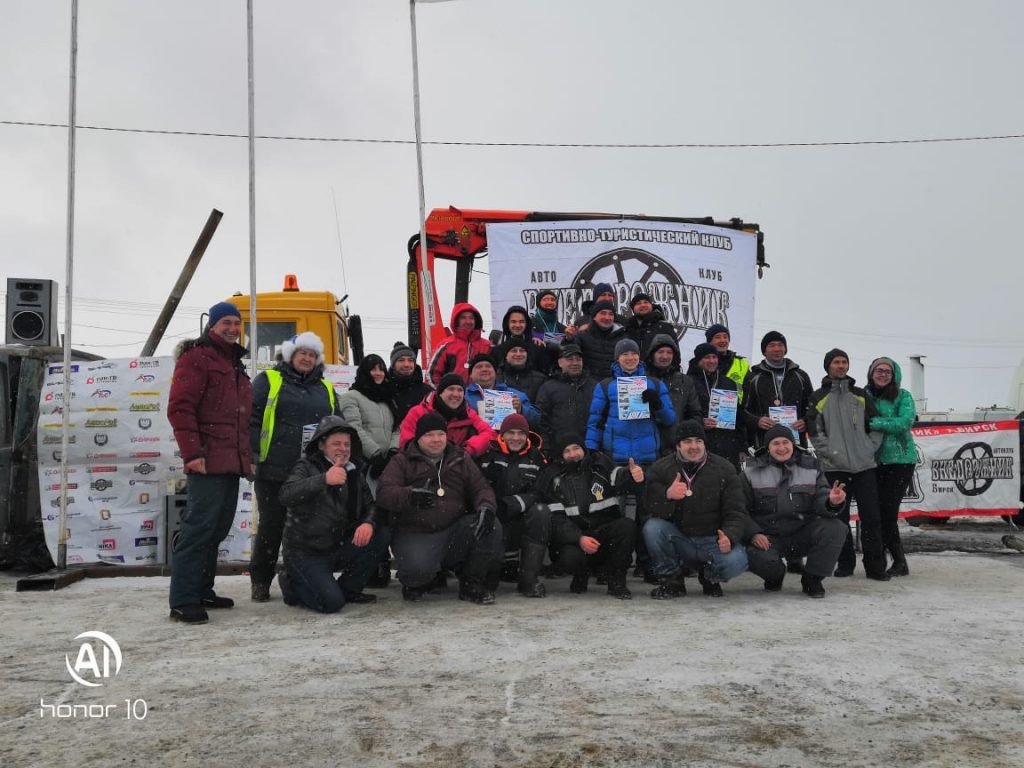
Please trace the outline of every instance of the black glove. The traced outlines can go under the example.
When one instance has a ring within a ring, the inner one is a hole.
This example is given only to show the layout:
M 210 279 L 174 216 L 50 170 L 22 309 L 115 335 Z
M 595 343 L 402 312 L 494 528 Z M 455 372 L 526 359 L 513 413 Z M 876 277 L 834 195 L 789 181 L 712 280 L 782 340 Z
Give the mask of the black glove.
M 495 517 L 495 510 L 486 505 L 480 507 L 477 512 L 477 521 L 474 530 L 475 539 L 479 540 L 488 536 L 494 531 Z
M 427 489 L 415 488 L 411 490 L 410 500 L 413 506 L 418 509 L 424 510 L 431 509 L 435 506 L 437 497 L 435 492 Z
M 380 477 L 386 466 L 390 458 L 390 454 L 382 450 L 369 459 L 369 474 L 371 478 L 376 479 Z
M 662 405 L 659 394 L 656 390 L 649 388 L 644 390 L 641 396 L 642 401 L 648 404 L 651 411 L 653 412 L 661 409 Z

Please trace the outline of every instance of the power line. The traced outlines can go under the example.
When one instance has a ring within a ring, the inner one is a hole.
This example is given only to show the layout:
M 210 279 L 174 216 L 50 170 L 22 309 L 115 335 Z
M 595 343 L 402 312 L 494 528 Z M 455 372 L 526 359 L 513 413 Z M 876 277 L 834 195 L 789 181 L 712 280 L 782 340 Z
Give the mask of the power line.
M 508 142 L 486 141 L 422 141 L 424 145 L 447 146 L 556 148 L 633 149 L 718 149 L 859 146 L 971 142 L 1010 140 L 1024 138 L 1024 134 L 999 134 L 993 135 L 867 140 L 764 142 L 730 143 L 596 143 L 574 142 Z M 77 130 L 126 133 L 247 139 L 247 134 L 215 132 L 128 128 L 109 126 L 77 125 Z M 413 145 L 416 141 L 408 139 L 363 138 L 274 135 L 258 135 L 254 138 L 264 140 L 393 145 Z M 24 121 L 0 120 L 0 125 L 32 127 L 67 128 L 67 124 Z

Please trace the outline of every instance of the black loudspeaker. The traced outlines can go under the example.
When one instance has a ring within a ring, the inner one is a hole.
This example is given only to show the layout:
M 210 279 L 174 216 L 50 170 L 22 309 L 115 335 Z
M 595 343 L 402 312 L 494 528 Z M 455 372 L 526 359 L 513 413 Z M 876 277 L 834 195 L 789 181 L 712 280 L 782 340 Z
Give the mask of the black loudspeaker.
M 57 324 L 57 283 L 51 280 L 8 278 L 6 300 L 6 343 L 33 346 L 60 346 Z

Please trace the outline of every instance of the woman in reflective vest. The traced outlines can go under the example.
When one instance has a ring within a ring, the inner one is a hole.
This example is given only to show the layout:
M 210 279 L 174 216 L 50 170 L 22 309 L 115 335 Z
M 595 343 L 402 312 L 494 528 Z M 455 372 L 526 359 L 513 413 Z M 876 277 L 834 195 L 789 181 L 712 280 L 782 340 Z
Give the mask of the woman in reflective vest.
M 253 453 L 257 458 L 255 488 L 258 513 L 257 531 L 253 541 L 250 568 L 251 598 L 259 603 L 269 600 L 269 587 L 276 573 L 286 510 L 277 497 L 294 464 L 301 458 L 304 445 L 324 416 L 339 413 L 336 396 L 332 384 L 323 378 L 323 341 L 313 332 L 304 332 L 285 341 L 282 346 L 282 360 L 276 367 L 258 374 L 253 383 L 253 409 L 250 424 L 250 437 Z

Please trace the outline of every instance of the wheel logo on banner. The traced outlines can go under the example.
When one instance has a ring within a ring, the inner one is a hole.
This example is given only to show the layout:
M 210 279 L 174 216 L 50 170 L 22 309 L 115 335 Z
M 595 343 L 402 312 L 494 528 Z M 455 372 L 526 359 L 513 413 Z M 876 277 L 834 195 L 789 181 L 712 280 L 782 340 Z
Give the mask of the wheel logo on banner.
M 993 453 L 991 448 L 988 444 L 980 442 L 972 442 L 959 447 L 953 458 L 953 462 L 969 462 L 971 466 L 983 467 L 982 459 L 993 459 Z M 953 482 L 959 492 L 966 496 L 977 496 L 982 494 L 992 486 L 993 478 L 973 474 Z

